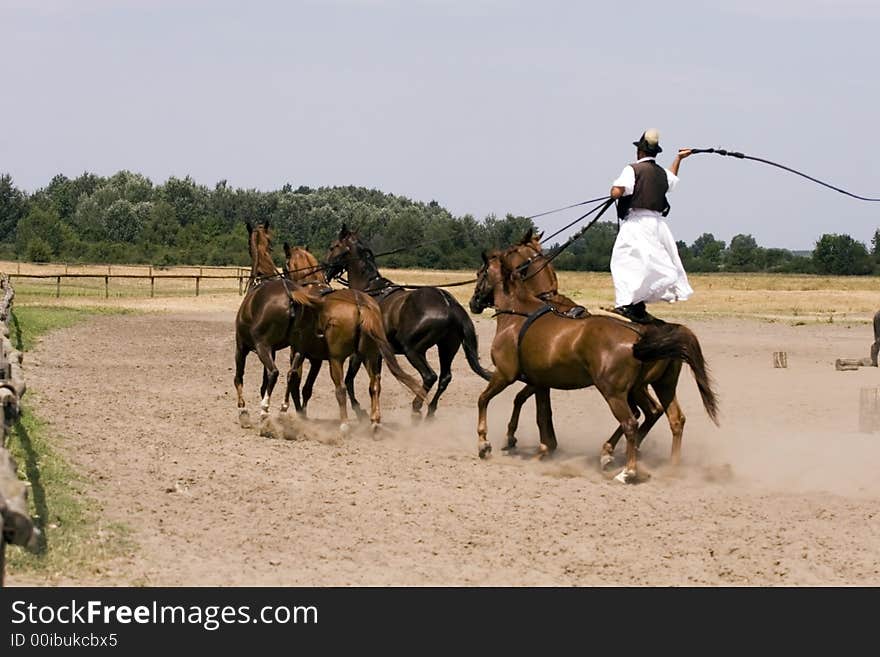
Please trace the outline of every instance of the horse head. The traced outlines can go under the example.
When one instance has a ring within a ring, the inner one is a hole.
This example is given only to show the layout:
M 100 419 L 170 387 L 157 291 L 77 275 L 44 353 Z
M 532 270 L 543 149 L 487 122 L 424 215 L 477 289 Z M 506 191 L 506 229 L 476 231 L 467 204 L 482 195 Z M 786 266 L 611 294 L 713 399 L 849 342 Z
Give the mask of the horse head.
M 556 294 L 558 290 L 558 281 L 555 271 L 543 252 L 540 240 L 544 233 L 534 233 L 530 228 L 521 241 L 505 250 L 503 257 L 505 266 L 512 271 L 512 277 L 522 281 L 530 292 L 536 296 L 551 295 Z
M 327 267 L 327 277 L 331 279 L 339 275 L 344 271 L 349 270 L 350 267 L 359 263 L 367 263 L 375 268 L 372 251 L 356 231 L 350 231 L 344 223 L 337 239 L 331 243 L 326 257 Z
M 477 272 L 474 292 L 468 305 L 472 313 L 481 314 L 485 308 L 495 306 L 495 291 L 499 284 L 504 284 L 508 273 L 503 266 L 500 251 L 495 250 L 491 251 L 482 251 L 483 264 Z
M 318 261 L 316 257 L 303 247 L 297 246 L 291 247 L 286 241 L 283 245 L 286 259 L 286 268 L 291 278 L 294 282 L 303 283 L 309 282 L 320 283 L 326 285 L 327 282 L 322 265 Z
M 271 236 L 269 222 L 252 226 L 249 222 L 247 225 L 249 232 L 249 251 L 252 261 L 252 275 L 270 276 L 276 274 L 277 270 L 272 259 L 271 252 Z

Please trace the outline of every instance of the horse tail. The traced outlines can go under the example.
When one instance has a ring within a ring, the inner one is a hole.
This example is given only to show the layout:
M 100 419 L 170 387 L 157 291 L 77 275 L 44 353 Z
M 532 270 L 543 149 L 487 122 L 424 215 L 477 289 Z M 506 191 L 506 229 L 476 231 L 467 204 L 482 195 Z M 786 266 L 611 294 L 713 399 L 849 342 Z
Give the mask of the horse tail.
M 651 362 L 667 359 L 673 359 L 685 362 L 690 366 L 699 390 L 705 410 L 714 423 L 718 426 L 718 400 L 713 388 L 713 383 L 699 343 L 695 334 L 686 327 L 678 324 L 664 324 L 659 326 L 651 326 L 633 347 L 633 355 L 642 362 Z
M 492 378 L 492 373 L 486 370 L 481 364 L 479 359 L 478 340 L 473 322 L 469 315 L 460 304 L 459 304 L 449 295 L 450 305 L 458 321 L 462 336 L 462 344 L 467 361 L 472 371 L 488 382 Z
M 427 396 L 420 381 L 405 372 L 401 367 L 387 338 L 379 306 L 372 298 L 367 297 L 358 303 L 360 311 L 360 327 L 364 334 L 374 342 L 392 374 L 423 401 L 427 401 Z

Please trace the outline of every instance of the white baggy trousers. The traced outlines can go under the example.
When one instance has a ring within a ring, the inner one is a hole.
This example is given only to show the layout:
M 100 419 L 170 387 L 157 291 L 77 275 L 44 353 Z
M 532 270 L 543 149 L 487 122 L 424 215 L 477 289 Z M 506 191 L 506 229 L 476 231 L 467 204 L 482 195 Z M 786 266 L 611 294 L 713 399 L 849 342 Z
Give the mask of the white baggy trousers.
M 622 306 L 640 302 L 650 303 L 662 301 L 671 302 L 687 300 L 693 293 L 679 255 L 675 241 L 666 221 L 659 212 L 634 208 L 620 224 L 620 229 L 613 248 L 610 265 L 615 291 L 615 306 Z

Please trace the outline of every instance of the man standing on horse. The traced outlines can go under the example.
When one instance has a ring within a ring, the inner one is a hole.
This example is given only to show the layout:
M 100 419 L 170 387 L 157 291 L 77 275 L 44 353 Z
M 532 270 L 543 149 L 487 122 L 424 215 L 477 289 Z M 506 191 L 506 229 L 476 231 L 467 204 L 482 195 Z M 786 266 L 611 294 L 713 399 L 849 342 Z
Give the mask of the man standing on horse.
M 687 300 L 693 292 L 682 264 L 675 241 L 665 219 L 670 208 L 665 195 L 674 189 L 678 182 L 678 172 L 681 161 L 691 154 L 691 149 L 680 149 L 669 170 L 656 164 L 655 158 L 661 151 L 658 130 L 648 129 L 633 145 L 637 147 L 637 161 L 625 167 L 618 178 L 612 184 L 610 195 L 616 200 L 620 227 L 613 249 L 610 266 L 615 289 L 615 312 L 637 322 L 646 323 L 658 321 L 646 312 L 645 304 L 659 301 L 672 302 Z

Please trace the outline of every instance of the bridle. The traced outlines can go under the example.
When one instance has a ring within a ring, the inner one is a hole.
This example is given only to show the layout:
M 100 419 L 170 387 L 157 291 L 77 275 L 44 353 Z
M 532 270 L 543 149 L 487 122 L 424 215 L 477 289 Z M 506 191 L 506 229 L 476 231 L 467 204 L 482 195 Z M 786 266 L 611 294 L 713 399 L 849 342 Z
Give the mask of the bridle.
M 528 270 L 531 265 L 540 259 L 547 260 L 547 256 L 541 251 L 529 244 L 525 243 L 512 247 L 513 250 L 520 246 L 525 247 L 533 251 L 533 255 L 528 258 L 522 263 L 516 266 L 513 271 L 521 280 L 525 281 L 532 277 L 544 269 L 549 262 L 544 265 L 540 269 L 530 276 L 527 275 Z M 535 296 L 543 301 L 548 302 L 550 298 L 554 297 L 558 295 L 558 288 L 537 293 Z

